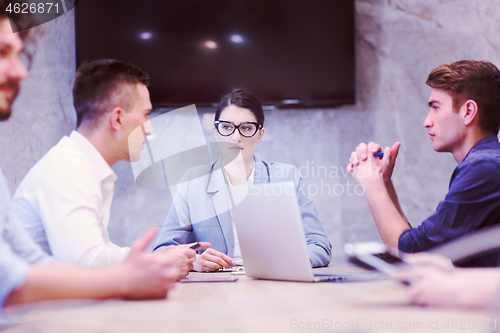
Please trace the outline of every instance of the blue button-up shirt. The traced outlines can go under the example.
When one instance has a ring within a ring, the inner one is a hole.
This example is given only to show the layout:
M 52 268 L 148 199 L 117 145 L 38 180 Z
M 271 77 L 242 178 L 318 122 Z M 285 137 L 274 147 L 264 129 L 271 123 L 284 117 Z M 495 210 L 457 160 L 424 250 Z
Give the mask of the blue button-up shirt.
M 5 178 L 0 169 L 0 309 L 9 294 L 14 290 L 23 286 L 30 272 L 30 264 L 40 264 L 45 265 L 50 263 L 54 260 L 45 254 L 33 241 L 25 231 L 12 212 L 10 203 L 11 197 Z M 0 317 L 0 324 L 2 320 Z
M 500 144 L 496 135 L 491 135 L 476 143 L 464 159 L 455 169 L 450 180 L 449 191 L 444 200 L 440 202 L 434 214 L 421 223 L 419 227 L 403 232 L 399 239 L 399 249 L 406 252 L 416 252 L 425 251 L 453 239 L 461 237 L 469 233 L 485 227 L 500 223 Z M 499 255 L 488 255 L 468 262 L 463 266 L 498 266 Z

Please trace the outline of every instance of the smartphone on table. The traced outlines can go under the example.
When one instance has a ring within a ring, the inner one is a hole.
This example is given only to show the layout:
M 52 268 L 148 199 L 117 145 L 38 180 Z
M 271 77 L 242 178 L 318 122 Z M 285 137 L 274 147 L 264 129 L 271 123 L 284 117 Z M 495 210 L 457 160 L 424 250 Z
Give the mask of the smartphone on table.
M 401 257 L 401 252 L 397 249 L 392 248 L 381 243 L 375 242 L 364 242 L 362 243 L 346 244 L 344 250 L 349 257 L 349 260 L 359 266 L 370 269 L 375 269 L 390 276 L 394 275 L 401 269 L 410 267 L 410 264 L 404 261 Z

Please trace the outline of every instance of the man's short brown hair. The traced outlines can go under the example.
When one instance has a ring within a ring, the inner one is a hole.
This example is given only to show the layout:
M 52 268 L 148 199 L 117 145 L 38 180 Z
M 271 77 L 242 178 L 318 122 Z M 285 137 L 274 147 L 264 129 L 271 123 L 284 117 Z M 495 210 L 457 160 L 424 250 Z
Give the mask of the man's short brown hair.
M 73 102 L 77 115 L 77 129 L 84 121 L 93 123 L 104 114 L 118 105 L 127 111 L 134 106 L 131 104 L 134 99 L 131 95 L 136 93 L 135 88 L 136 84 L 141 83 L 148 87 L 150 80 L 149 75 L 140 68 L 127 62 L 109 59 L 101 59 L 83 64 L 78 68 L 73 89 Z
M 463 60 L 438 66 L 429 75 L 427 79 L 426 84 L 432 88 L 444 90 L 449 92 L 453 101 L 453 109 L 456 113 L 466 100 L 470 99 L 475 101 L 478 106 L 478 124 L 480 129 L 486 134 L 498 134 L 500 127 L 500 72 L 496 66 L 489 62 L 483 61 L 467 60 Z

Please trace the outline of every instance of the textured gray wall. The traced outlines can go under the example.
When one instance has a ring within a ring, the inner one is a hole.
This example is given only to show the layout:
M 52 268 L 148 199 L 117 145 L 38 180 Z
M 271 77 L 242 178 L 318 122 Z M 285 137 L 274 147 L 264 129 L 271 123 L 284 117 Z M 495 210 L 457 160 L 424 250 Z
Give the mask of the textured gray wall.
M 345 177 L 345 169 L 350 153 L 359 142 L 373 140 L 386 147 L 398 139 L 403 144 L 394 175 L 394 181 L 404 210 L 412 224 L 417 225 L 434 210 L 447 191 L 448 181 L 455 164 L 451 155 L 434 153 L 422 123 L 427 113 L 426 103 L 430 90 L 425 84 L 426 75 L 439 64 L 464 59 L 488 60 L 500 66 L 500 5 L 497 0 L 356 0 L 357 105 L 334 109 L 294 110 L 275 110 L 266 113 L 266 139 L 258 147 L 259 157 L 269 160 L 291 163 L 299 167 L 312 191 L 317 208 L 334 248 L 334 262 L 343 261 L 342 247 L 348 241 L 380 240 L 365 199 L 350 176 Z M 0 125 L 0 165 L 7 177 L 13 191 L 32 165 L 40 158 L 64 135 L 68 134 L 74 126 L 75 118 L 71 100 L 71 84 L 75 69 L 74 20 L 71 13 L 39 28 L 37 51 L 29 79 L 24 83 L 11 120 Z M 109 233 L 113 241 L 120 245 L 128 245 L 150 225 L 161 225 L 171 201 L 168 191 L 140 189 L 135 185 L 130 165 L 120 161 L 114 168 L 118 175 Z M 207 139 L 213 141 L 212 134 L 208 128 Z

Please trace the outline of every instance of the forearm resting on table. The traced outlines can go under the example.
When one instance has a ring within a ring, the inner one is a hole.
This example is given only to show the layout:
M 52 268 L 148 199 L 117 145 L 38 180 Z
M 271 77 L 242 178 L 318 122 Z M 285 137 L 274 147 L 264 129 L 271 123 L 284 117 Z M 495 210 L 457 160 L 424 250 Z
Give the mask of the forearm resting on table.
M 498 299 L 500 284 L 500 269 L 496 268 L 478 268 L 456 269 L 451 271 L 443 269 L 439 267 L 424 267 L 424 268 L 413 271 L 411 276 L 416 277 L 415 282 L 409 290 L 409 295 L 412 302 L 419 305 L 432 306 L 446 306 L 470 308 L 484 308 L 492 306 Z
M 471 307 L 485 307 L 490 306 L 498 299 L 500 284 L 500 269 L 496 268 L 480 268 L 478 269 L 468 268 L 466 269 L 461 269 L 456 272 L 459 277 L 456 282 L 456 286 L 457 304 L 462 306 Z
M 127 286 L 123 278 L 125 273 L 122 268 L 118 266 L 104 270 L 102 269 L 88 269 L 72 265 L 56 262 L 46 266 L 31 265 L 29 276 L 24 285 L 20 288 L 12 292 L 6 299 L 5 306 L 22 303 L 49 300 L 73 298 L 78 299 L 99 299 L 123 297 L 126 293 Z

